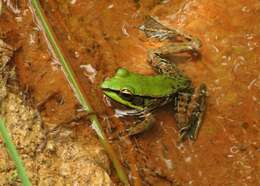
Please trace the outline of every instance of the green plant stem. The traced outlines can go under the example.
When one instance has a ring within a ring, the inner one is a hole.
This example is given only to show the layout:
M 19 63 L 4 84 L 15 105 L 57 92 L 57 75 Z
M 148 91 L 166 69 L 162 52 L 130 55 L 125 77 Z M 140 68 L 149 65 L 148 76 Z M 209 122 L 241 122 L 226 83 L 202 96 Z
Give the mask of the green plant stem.
M 125 185 L 129 185 L 127 177 L 120 162 L 117 158 L 116 154 L 112 147 L 109 143 L 95 114 L 93 114 L 93 110 L 91 106 L 88 102 L 84 94 L 83 93 L 83 89 L 79 86 L 79 82 L 70 64 L 63 54 L 58 44 L 56 37 L 47 20 L 40 5 L 39 0 L 31 0 L 31 4 L 38 19 L 53 49 L 55 54 L 58 58 L 63 68 L 65 74 L 76 95 L 80 103 L 85 111 L 90 114 L 89 117 L 92 127 L 95 131 L 101 143 L 104 147 L 108 154 L 116 170 L 117 174 L 119 178 Z
M 5 123 L 3 119 L 1 117 L 0 120 L 0 132 L 4 142 L 10 155 L 14 162 L 18 172 L 18 174 L 22 182 L 23 186 L 31 186 L 30 180 L 29 179 L 27 175 L 26 176 L 26 171 L 24 167 L 23 163 L 17 151 L 15 146 L 12 141 L 10 136 L 9 135 L 7 128 L 5 127 Z

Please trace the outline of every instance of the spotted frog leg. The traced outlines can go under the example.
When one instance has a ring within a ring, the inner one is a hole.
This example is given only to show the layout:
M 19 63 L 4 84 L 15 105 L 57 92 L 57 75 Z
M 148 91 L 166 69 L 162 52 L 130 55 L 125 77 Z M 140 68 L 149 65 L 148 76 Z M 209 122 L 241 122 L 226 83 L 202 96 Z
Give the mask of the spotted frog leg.
M 167 39 L 173 41 L 177 41 L 175 43 L 155 49 L 150 50 L 148 53 L 148 61 L 157 73 L 164 74 L 171 76 L 185 76 L 177 67 L 177 65 L 173 63 L 177 61 L 167 59 L 165 56 L 174 54 L 187 53 L 192 55 L 197 54 L 198 49 L 201 47 L 201 43 L 199 39 L 190 36 L 186 34 L 174 29 L 170 29 L 161 24 L 151 17 L 148 17 L 147 21 L 139 28 L 146 34 L 147 37 L 159 39 L 161 41 Z M 189 88 L 178 93 L 174 100 L 175 104 L 174 106 L 176 122 L 180 137 L 179 140 L 181 141 L 188 137 L 193 140 L 196 140 L 201 123 L 205 112 L 206 104 L 207 88 L 205 84 L 201 84 L 197 90 L 197 96 L 191 101 L 194 90 L 192 83 Z M 192 107 L 188 105 L 194 105 Z

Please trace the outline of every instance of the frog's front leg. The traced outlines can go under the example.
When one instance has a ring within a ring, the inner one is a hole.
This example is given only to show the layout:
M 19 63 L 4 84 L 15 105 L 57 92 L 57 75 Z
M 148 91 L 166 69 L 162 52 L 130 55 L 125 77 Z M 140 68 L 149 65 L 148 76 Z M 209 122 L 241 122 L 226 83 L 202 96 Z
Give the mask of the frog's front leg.
M 126 130 L 128 136 L 133 136 L 144 132 L 150 129 L 155 122 L 155 119 L 153 115 L 149 113 L 145 117 L 144 115 L 144 120 L 143 120 L 140 122 L 136 123 L 135 122 L 133 126 L 132 126 L 127 129 Z
M 178 131 L 179 129 L 179 134 L 180 136 L 179 141 L 183 141 L 186 137 L 188 137 L 192 140 L 196 140 L 203 118 L 206 108 L 206 106 L 207 88 L 205 84 L 201 84 L 199 88 L 197 90 L 194 99 L 191 100 L 192 93 L 180 93 L 175 101 L 176 105 L 175 106 L 175 115 Z

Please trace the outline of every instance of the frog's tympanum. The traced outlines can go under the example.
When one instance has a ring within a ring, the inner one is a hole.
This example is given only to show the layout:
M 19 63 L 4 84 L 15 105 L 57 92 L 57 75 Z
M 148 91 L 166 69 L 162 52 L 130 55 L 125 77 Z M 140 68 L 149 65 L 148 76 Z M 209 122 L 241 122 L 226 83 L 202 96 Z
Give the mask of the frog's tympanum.
M 169 45 L 148 51 L 148 62 L 159 75 L 149 76 L 131 72 L 124 68 L 119 68 L 114 77 L 106 80 L 101 84 L 101 87 L 104 91 L 105 95 L 122 104 L 135 110 L 135 112 L 131 112 L 131 115 L 136 115 L 143 118 L 142 121 L 127 129 L 129 135 L 134 135 L 140 133 L 149 128 L 150 124 L 154 122 L 152 114 L 157 108 L 171 102 L 173 106 L 178 130 L 180 135 L 180 141 L 188 137 L 194 141 L 197 137 L 198 133 L 203 117 L 206 106 L 206 101 L 207 89 L 205 84 L 201 84 L 195 92 L 191 80 L 177 68 L 175 62 L 183 61 L 196 56 L 201 45 L 199 40 L 181 32 L 175 29 L 170 29 L 164 26 L 151 17 L 149 17 L 146 21 L 139 29 L 145 33 L 147 37 L 160 39 L 159 41 L 167 40 L 172 41 Z

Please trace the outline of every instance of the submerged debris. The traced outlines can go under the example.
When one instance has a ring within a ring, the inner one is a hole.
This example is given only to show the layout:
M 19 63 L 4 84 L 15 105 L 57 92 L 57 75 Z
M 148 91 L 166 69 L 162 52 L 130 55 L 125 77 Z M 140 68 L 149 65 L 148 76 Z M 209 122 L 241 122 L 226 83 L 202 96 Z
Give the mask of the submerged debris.
M 14 4 L 11 0 L 0 0 L 0 16 L 1 14 L 2 11 L 1 11 L 3 7 L 3 3 L 5 3 L 8 8 L 15 14 L 20 14 L 21 12 L 20 8 L 19 7 L 19 2 L 20 1 L 16 0 Z

